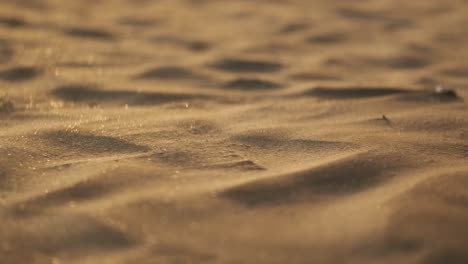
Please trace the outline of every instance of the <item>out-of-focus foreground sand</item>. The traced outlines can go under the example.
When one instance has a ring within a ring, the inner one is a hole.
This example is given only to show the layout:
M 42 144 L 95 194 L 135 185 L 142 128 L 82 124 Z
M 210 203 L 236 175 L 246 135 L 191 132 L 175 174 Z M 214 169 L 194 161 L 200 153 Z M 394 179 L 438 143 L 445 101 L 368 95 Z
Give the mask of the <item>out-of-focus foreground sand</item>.
M 0 13 L 0 263 L 144 264 L 149 263 L 450 263 L 468 263 L 468 107 L 463 98 L 468 98 L 468 5 L 466 1 L 362 0 L 358 1 L 260 0 L 219 1 L 199 0 L 159 0 L 67 1 L 1 0 Z M 456 93 L 434 93 L 437 84 L 456 87 Z

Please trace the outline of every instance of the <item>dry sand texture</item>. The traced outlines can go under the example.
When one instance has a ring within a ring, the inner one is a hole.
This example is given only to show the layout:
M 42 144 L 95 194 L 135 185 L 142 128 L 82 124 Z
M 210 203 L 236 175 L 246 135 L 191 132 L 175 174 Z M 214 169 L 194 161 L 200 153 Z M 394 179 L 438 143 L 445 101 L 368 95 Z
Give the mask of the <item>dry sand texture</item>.
M 468 1 L 359 0 L 354 1 L 306 0 L 105 0 L 1 0 L 0 11 L 0 263 L 143 264 L 148 263 L 332 263 L 405 263 L 450 264 L 468 263 L 468 106 L 463 98 L 468 98 Z M 455 92 L 434 93 L 437 83 L 457 88 Z

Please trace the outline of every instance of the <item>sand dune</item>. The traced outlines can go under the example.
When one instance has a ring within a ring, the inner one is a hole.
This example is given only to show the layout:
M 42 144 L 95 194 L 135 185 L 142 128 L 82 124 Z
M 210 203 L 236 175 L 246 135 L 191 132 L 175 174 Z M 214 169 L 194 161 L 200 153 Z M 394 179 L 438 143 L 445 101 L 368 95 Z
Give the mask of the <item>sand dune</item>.
M 467 1 L 356 1 L 258 0 L 254 1 L 162 0 L 63 1 L 57 0 L 0 1 L 0 219 L 0 263 L 143 263 L 468 263 L 468 111 L 467 28 Z

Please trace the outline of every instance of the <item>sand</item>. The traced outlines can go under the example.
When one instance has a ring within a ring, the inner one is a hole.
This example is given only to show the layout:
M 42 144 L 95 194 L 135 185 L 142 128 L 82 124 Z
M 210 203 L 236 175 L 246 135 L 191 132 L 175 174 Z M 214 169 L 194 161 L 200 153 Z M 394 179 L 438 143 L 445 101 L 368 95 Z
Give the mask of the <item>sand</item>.
M 66 1 L 60 0 L 2 0 L 0 9 L 0 264 L 22 263 L 121 264 L 170 263 L 428 263 L 468 263 L 468 104 L 467 1 L 361 0 L 357 1 L 261 0 L 158 0 Z

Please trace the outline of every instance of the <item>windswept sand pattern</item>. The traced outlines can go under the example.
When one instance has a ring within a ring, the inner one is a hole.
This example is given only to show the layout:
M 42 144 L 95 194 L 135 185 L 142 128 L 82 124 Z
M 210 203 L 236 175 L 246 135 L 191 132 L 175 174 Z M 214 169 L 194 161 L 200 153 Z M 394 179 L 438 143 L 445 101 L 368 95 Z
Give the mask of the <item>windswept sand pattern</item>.
M 0 0 L 0 220 L 0 263 L 83 264 L 271 263 L 398 263 L 419 264 L 468 263 L 468 64 L 467 1 L 396 1 L 222 0 L 114 0 L 102 1 L 22 0 L 14 1 Z

